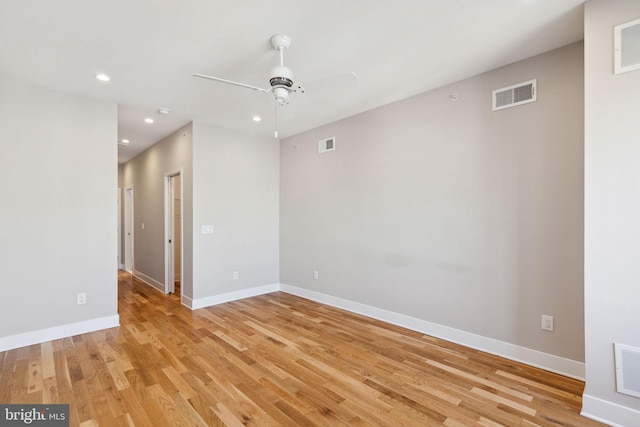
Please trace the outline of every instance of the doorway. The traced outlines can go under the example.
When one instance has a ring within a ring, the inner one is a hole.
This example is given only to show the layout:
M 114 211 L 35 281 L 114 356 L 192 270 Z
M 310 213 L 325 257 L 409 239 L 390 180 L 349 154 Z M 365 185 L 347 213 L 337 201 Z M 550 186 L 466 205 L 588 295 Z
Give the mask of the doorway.
M 165 294 L 174 293 L 181 296 L 182 274 L 182 218 L 183 214 L 182 201 L 182 188 L 181 171 L 175 171 L 165 174 L 165 240 L 166 244 L 165 249 Z
M 120 187 L 118 187 L 117 192 L 117 251 L 118 269 L 124 269 L 124 264 L 122 254 L 122 191 Z
M 124 207 L 124 229 L 125 233 L 124 235 L 125 239 L 124 243 L 124 268 L 128 273 L 133 273 L 134 263 L 134 229 L 133 225 L 134 221 L 134 190 L 132 186 L 131 188 L 125 188 Z

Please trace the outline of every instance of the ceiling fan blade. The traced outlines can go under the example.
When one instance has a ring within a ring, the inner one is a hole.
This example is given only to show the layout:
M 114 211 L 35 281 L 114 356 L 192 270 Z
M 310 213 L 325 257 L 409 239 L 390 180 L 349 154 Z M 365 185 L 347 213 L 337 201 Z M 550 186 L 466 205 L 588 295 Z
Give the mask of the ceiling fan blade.
M 232 81 L 216 77 L 195 73 L 193 76 L 211 80 L 220 82 L 228 84 L 242 87 L 250 89 L 261 92 L 265 92 L 267 93 L 271 91 L 271 89 L 265 89 L 258 87 L 250 85 Z

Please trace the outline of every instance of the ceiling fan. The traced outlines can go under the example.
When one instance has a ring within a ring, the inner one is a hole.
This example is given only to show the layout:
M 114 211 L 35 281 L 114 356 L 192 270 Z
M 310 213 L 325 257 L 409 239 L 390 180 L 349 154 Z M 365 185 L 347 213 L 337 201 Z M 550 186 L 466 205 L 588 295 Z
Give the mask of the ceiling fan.
M 304 87 L 293 83 L 293 74 L 290 68 L 284 65 L 284 51 L 290 47 L 291 43 L 291 39 L 285 35 L 278 34 L 271 37 L 270 40 L 271 45 L 279 54 L 279 64 L 273 67 L 270 72 L 270 88 L 267 89 L 247 84 L 237 82 L 217 77 L 196 73 L 193 76 L 250 89 L 255 91 L 267 93 L 273 93 L 275 101 L 275 120 L 274 137 L 278 138 L 277 122 L 278 114 L 278 108 L 290 103 L 289 102 L 289 97 L 291 93 L 305 93 Z M 352 80 L 358 81 L 358 76 L 354 73 L 344 73 Z

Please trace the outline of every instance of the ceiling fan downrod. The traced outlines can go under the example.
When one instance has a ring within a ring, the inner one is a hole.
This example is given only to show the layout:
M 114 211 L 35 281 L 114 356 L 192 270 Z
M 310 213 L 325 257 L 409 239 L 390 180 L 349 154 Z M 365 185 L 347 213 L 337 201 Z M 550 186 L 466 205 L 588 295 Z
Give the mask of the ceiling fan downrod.
M 290 68 L 284 65 L 284 51 L 291 46 L 291 39 L 284 35 L 273 35 L 270 40 L 272 47 L 279 52 L 280 59 L 279 64 L 273 68 L 270 73 L 270 84 L 276 100 L 281 105 L 288 103 L 289 94 L 293 85 L 293 74 Z

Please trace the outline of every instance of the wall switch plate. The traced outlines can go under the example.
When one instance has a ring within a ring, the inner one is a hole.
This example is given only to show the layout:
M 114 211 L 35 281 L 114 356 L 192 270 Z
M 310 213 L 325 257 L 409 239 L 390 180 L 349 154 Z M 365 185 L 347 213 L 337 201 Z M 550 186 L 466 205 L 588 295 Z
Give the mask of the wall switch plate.
M 313 277 L 315 280 L 319 280 L 319 272 L 317 271 L 313 271 Z
M 542 315 L 541 318 L 541 328 L 542 330 L 551 331 L 551 333 L 554 329 L 554 320 L 553 316 L 546 315 Z
M 238 280 L 239 278 L 239 273 L 238 271 L 234 271 L 233 274 L 233 280 Z
M 212 225 L 202 225 L 202 234 L 214 234 L 214 226 Z
M 78 293 L 77 296 L 77 304 L 79 305 L 86 304 L 87 300 L 86 299 L 86 293 L 82 292 L 84 293 Z

